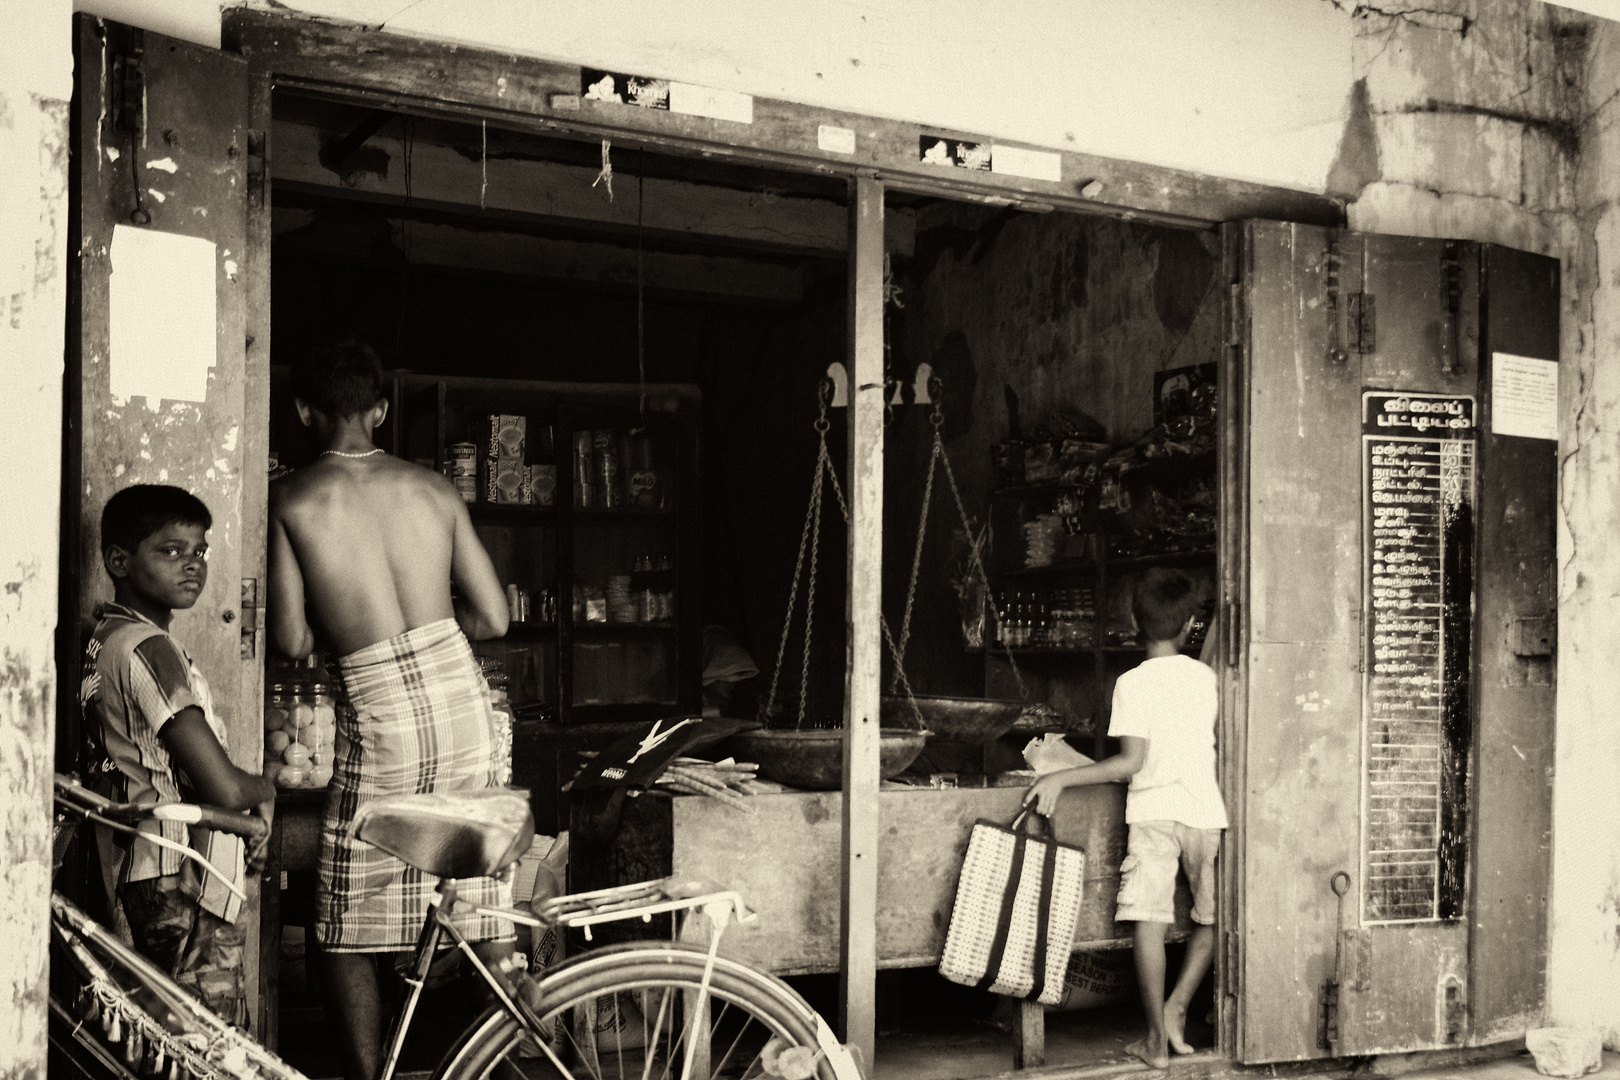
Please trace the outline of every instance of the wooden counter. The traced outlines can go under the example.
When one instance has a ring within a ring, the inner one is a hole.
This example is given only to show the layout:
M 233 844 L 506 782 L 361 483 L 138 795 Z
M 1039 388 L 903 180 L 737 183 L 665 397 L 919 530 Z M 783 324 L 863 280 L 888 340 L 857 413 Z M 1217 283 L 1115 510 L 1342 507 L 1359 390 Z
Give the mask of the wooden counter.
M 759 916 L 755 924 L 731 927 L 722 940 L 721 953 L 779 975 L 838 971 L 839 948 L 841 792 L 794 792 L 750 797 L 751 815 L 712 799 L 650 792 L 627 802 L 614 860 L 624 881 L 669 874 L 707 878 L 738 891 Z M 980 818 L 1006 824 L 1017 814 L 1026 788 L 933 789 L 888 787 L 880 793 L 880 851 L 877 931 L 880 968 L 936 966 L 942 951 L 960 869 L 972 825 Z M 1127 947 L 1131 930 L 1113 919 L 1125 838 L 1123 785 L 1071 789 L 1064 796 L 1053 824 L 1058 839 L 1087 851 L 1084 897 L 1075 940 L 1075 948 Z M 1189 928 L 1189 898 L 1183 884 L 1177 898 L 1177 929 Z

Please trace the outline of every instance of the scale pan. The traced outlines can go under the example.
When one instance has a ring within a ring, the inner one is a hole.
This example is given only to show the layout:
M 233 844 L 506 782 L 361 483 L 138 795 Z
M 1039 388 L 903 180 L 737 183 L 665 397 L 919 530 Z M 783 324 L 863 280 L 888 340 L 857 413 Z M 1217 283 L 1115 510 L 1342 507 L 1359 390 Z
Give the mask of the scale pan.
M 925 695 L 916 695 L 915 700 L 924 727 L 931 731 L 938 740 L 967 743 L 984 743 L 996 739 L 1011 728 L 1026 707 L 1022 701 Z M 916 722 L 905 694 L 888 694 L 881 698 L 881 723 L 886 727 L 914 727 Z

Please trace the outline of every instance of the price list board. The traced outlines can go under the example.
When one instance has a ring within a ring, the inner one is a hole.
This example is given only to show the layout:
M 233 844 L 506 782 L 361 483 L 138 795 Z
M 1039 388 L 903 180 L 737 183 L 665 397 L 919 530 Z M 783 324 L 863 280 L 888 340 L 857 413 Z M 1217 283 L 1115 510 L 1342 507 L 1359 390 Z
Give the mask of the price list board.
M 1475 404 L 1473 397 L 1369 390 L 1363 393 L 1364 528 L 1363 533 L 1365 683 L 1363 697 L 1362 922 L 1370 923 L 1419 922 L 1461 917 L 1465 883 L 1467 767 L 1472 728 L 1470 694 L 1476 445 Z

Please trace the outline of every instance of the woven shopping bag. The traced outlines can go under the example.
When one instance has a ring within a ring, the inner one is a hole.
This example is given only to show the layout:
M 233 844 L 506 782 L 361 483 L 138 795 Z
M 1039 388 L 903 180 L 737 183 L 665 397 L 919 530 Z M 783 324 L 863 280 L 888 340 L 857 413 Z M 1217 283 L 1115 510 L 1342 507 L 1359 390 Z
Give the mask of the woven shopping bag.
M 1085 860 L 1084 849 L 1056 842 L 1046 818 L 1026 809 L 1008 827 L 982 819 L 974 823 L 959 881 L 939 971 L 946 979 L 1004 995 L 1057 1005 L 1064 992 L 1064 978 L 1081 903 Z M 1035 819 L 1045 823 L 1046 837 L 1033 836 L 1027 825 Z

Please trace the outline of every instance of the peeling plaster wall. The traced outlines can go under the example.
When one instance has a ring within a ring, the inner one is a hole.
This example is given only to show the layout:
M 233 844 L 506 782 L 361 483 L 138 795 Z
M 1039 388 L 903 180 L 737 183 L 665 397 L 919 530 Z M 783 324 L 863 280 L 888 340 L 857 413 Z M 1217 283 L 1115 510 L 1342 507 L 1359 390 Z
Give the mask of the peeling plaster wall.
M 1547 1022 L 1600 1025 L 1613 1048 L 1620 1031 L 1620 799 L 1613 777 L 1620 774 L 1620 737 L 1610 705 L 1620 690 L 1612 659 L 1620 647 L 1613 597 L 1620 594 L 1620 508 L 1614 481 L 1613 428 L 1620 416 L 1620 279 L 1601 270 L 1619 260 L 1620 135 L 1613 131 L 1620 80 L 1620 25 L 1542 4 L 1481 0 L 1435 5 L 1407 18 L 1362 14 L 1354 18 L 1353 70 L 1366 93 L 1341 142 L 1333 174 L 1358 184 L 1346 211 L 1352 228 L 1375 232 L 1481 240 L 1557 257 L 1563 262 L 1559 661 Z
M 5 32 L 0 35 L 0 490 L 4 499 L 4 522 L 0 529 L 0 860 L 0 1001 L 0 1078 L 44 1076 L 50 829 L 50 776 L 56 694 L 53 643 L 56 622 L 64 308 L 66 271 L 68 102 L 71 86 L 70 11 L 66 0 L 8 7 Z
M 1579 248 L 1565 266 L 1565 290 L 1571 302 L 1564 332 L 1560 473 L 1559 699 L 1554 798 L 1553 896 L 1549 1005 L 1555 1022 L 1600 1025 L 1610 1049 L 1620 1049 L 1620 784 L 1620 726 L 1614 719 L 1614 703 L 1620 696 L 1620 618 L 1620 543 L 1620 489 L 1616 477 L 1616 432 L 1620 427 L 1620 209 L 1620 22 L 1594 24 L 1588 43 L 1576 199 Z

